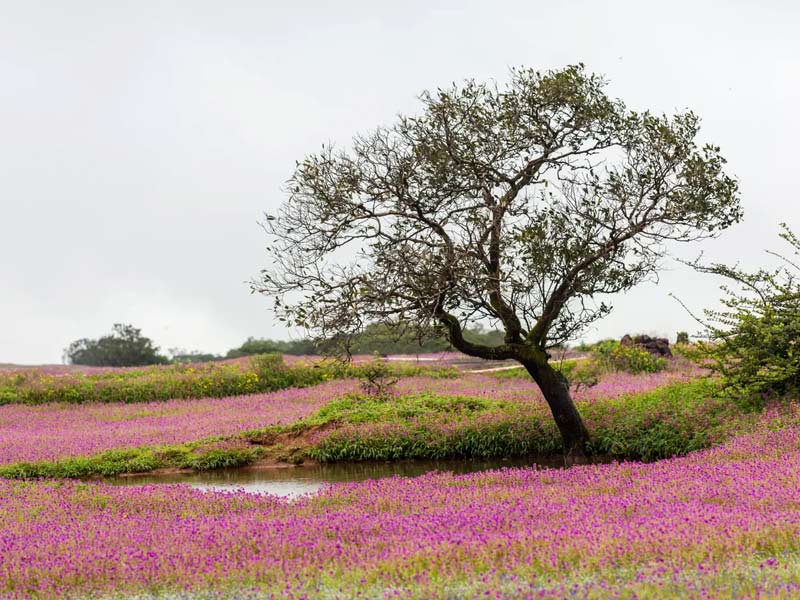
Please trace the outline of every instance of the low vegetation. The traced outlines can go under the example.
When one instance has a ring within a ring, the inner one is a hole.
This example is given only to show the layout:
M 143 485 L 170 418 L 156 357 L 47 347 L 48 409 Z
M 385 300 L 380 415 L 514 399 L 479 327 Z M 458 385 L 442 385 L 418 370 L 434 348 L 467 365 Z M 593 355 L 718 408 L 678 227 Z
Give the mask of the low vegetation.
M 13 479 L 52 478 L 79 478 L 97 476 L 111 477 L 125 474 L 142 473 L 164 468 L 189 469 L 197 471 L 244 466 L 255 461 L 263 455 L 263 448 L 253 445 L 247 445 L 236 441 L 209 440 L 195 443 L 150 448 L 117 449 L 86 457 L 71 457 L 55 461 L 23 462 L 0 466 L 0 477 Z
M 621 463 L 569 469 L 509 469 L 460 476 L 444 473 L 331 486 L 316 494 L 285 502 L 275 497 L 240 493 L 209 493 L 182 486 L 119 486 L 71 481 L 0 481 L 0 522 L 4 543 L 0 596 L 13 598 L 118 597 L 267 598 L 385 598 L 387 589 L 404 598 L 667 598 L 793 598 L 800 594 L 800 507 L 797 502 L 800 432 L 797 427 L 735 438 L 715 449 L 654 464 Z
M 182 398 L 224 397 L 272 391 L 292 387 L 304 387 L 330 380 L 358 376 L 370 366 L 331 360 L 285 364 L 280 355 L 260 355 L 236 362 L 191 364 L 181 364 L 125 370 L 117 369 L 85 373 L 80 372 L 50 374 L 46 370 L 30 369 L 11 371 L 0 371 L 0 404 L 39 404 L 53 402 L 81 403 L 92 402 L 116 402 L 133 403 Z M 394 374 L 405 376 L 427 373 L 451 377 L 456 373 L 452 368 L 401 363 L 392 363 L 386 367 Z
M 698 343 L 690 353 L 693 358 L 720 376 L 730 396 L 756 398 L 766 395 L 775 397 L 795 396 L 800 390 L 800 266 L 793 260 L 800 254 L 800 239 L 784 224 L 781 237 L 790 247 L 791 255 L 787 257 L 772 253 L 782 259 L 781 266 L 773 270 L 762 269 L 752 272 L 720 264 L 696 267 L 702 271 L 721 276 L 730 284 L 722 289 L 724 293 L 722 310 L 705 310 L 705 340 Z
M 557 456 L 561 441 L 544 404 L 534 396 L 490 392 L 475 396 L 436 390 L 435 379 L 428 380 L 432 391 L 395 393 L 391 396 L 369 396 L 351 391 L 324 402 L 312 415 L 294 421 L 231 435 L 178 444 L 107 450 L 93 455 L 48 460 L 17 462 L 0 466 L 0 476 L 11 478 L 108 476 L 149 471 L 161 468 L 206 469 L 247 465 L 261 458 L 297 462 L 312 459 L 320 462 L 472 457 Z M 630 395 L 623 385 L 603 399 L 577 394 L 579 406 L 591 428 L 590 453 L 594 457 L 648 461 L 685 454 L 717 444 L 753 428 L 763 417 L 753 404 L 734 403 L 718 394 L 719 384 L 712 379 L 697 379 Z M 792 404 L 773 416 L 775 422 L 800 423 L 800 416 Z
M 330 403 L 311 418 L 293 426 L 315 428 L 332 423 L 337 425 L 315 436 L 307 453 L 317 461 L 427 459 L 462 457 L 554 456 L 560 452 L 559 432 L 550 421 L 546 406 L 537 403 L 478 398 L 418 394 L 399 398 L 390 404 L 358 396 L 349 396 Z M 623 396 L 594 401 L 577 401 L 593 433 L 589 443 L 590 456 L 649 461 L 679 455 L 710 446 L 746 429 L 758 415 L 748 407 L 733 404 L 716 396 L 718 383 L 708 380 L 698 380 L 688 384 L 678 384 L 635 396 Z

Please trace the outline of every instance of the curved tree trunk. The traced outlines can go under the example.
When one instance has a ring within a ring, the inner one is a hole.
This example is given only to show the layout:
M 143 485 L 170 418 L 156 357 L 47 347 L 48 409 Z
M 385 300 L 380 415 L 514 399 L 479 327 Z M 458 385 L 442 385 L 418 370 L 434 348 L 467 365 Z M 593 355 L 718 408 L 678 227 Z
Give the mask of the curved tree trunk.
M 525 361 L 523 365 L 540 388 L 550 408 L 563 440 L 566 465 L 586 463 L 586 444 L 589 439 L 589 434 L 571 397 L 568 383 L 565 377 L 548 363 L 541 364 Z

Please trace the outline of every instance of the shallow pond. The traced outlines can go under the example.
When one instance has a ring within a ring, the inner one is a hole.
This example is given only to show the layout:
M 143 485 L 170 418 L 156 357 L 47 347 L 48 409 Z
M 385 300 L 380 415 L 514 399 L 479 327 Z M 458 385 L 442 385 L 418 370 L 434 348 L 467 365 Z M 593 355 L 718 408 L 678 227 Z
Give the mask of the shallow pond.
M 460 473 L 469 473 L 506 467 L 530 466 L 534 464 L 551 467 L 563 467 L 563 460 L 557 457 L 546 461 L 524 458 L 484 460 L 467 459 L 453 460 L 424 460 L 371 463 L 340 463 L 304 466 L 260 468 L 256 467 L 228 469 L 183 474 L 153 475 L 141 475 L 115 478 L 108 481 L 122 485 L 135 485 L 185 483 L 201 489 L 218 490 L 242 490 L 253 493 L 266 493 L 287 497 L 294 497 L 319 490 L 327 483 L 358 481 L 395 476 L 414 477 L 433 471 Z

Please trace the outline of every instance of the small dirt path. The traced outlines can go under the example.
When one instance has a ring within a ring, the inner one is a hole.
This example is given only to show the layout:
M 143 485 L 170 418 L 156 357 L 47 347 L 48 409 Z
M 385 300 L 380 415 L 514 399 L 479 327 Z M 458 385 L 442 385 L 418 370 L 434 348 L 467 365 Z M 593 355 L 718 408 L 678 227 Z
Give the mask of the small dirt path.
M 509 366 L 495 367 L 483 369 L 463 371 L 466 373 L 471 374 L 476 374 L 494 372 L 523 368 L 522 365 L 511 365 Z M 575 361 L 586 360 L 589 356 L 580 356 L 573 358 L 567 359 L 563 362 L 570 361 Z
M 512 366 L 495 367 L 483 369 L 464 371 L 465 373 L 470 374 L 478 374 L 483 373 L 503 371 L 524 368 L 522 365 L 510 365 Z

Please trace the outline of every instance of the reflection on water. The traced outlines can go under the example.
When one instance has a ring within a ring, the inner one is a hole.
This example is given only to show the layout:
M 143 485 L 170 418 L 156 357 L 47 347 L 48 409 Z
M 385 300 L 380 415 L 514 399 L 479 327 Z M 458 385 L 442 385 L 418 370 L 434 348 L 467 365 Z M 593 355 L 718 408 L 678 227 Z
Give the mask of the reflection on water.
M 450 472 L 458 474 L 510 467 L 537 465 L 555 467 L 564 466 L 560 457 L 545 461 L 526 458 L 479 460 L 470 459 L 448 460 L 424 460 L 377 463 L 340 463 L 280 468 L 238 468 L 183 474 L 159 475 L 148 475 L 115 478 L 109 481 L 123 485 L 132 485 L 184 483 L 200 489 L 215 490 L 242 490 L 253 493 L 266 493 L 287 497 L 293 497 L 317 491 L 327 483 L 357 481 L 395 476 L 414 477 L 433 471 Z

